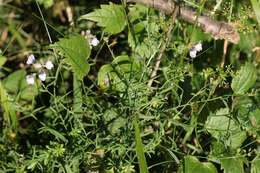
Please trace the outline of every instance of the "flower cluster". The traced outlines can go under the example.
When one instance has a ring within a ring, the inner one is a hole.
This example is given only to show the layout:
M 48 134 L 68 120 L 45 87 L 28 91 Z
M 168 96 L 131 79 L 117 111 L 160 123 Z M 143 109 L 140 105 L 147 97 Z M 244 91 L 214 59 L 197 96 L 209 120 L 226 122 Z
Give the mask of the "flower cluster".
M 192 49 L 190 50 L 189 54 L 191 58 L 195 58 L 197 53 L 198 52 L 202 50 L 202 45 L 200 40 L 199 42 L 198 42 L 194 44 Z
M 90 47 L 92 48 L 93 45 L 94 47 L 98 45 L 99 44 L 99 40 L 95 37 L 97 36 L 92 35 L 90 31 L 91 30 L 85 30 L 87 31 L 82 31 L 81 34 L 82 35 L 86 38 L 84 39 L 87 39 L 89 42 Z
M 45 81 L 47 76 L 46 71 L 45 73 L 45 69 L 50 70 L 54 67 L 53 63 L 48 59 L 46 62 L 42 63 L 36 63 L 35 64 L 36 60 L 33 54 L 31 54 L 28 58 L 26 64 L 30 65 L 34 65 L 32 66 L 39 71 L 38 73 L 38 77 L 39 77 L 41 81 Z M 34 83 L 34 79 L 36 75 L 34 72 L 33 74 L 29 75 L 26 76 L 26 80 L 29 85 L 35 84 Z

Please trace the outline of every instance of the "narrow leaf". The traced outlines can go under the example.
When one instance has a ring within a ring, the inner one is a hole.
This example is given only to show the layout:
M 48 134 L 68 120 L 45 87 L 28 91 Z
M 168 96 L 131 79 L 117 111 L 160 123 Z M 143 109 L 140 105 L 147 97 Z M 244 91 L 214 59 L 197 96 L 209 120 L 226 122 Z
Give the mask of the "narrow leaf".
M 138 159 L 140 173 L 148 173 L 148 170 L 146 161 L 144 153 L 143 146 L 140 133 L 139 127 L 135 116 L 135 129 L 136 145 L 136 151 Z

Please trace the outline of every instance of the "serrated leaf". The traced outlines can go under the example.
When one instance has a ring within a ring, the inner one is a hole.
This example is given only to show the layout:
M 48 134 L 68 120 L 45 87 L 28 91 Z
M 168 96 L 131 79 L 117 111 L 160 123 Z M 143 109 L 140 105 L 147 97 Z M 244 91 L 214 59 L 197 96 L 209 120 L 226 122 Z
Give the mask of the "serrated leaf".
M 101 27 L 105 27 L 104 31 L 113 34 L 115 34 L 120 32 L 123 31 L 126 24 L 126 19 L 124 11 L 124 8 L 120 5 L 116 5 L 110 2 L 110 4 L 108 5 L 101 5 L 101 9 L 98 9 L 93 12 L 86 14 L 80 17 L 79 20 L 85 19 L 90 20 L 97 22 L 97 25 Z
M 257 71 L 255 67 L 250 63 L 248 63 L 238 71 L 232 81 L 231 87 L 235 94 L 240 95 L 244 94 L 255 84 L 257 77 Z
M 224 158 L 220 159 L 221 167 L 223 170 L 224 168 L 224 173 L 244 173 L 243 165 L 243 161 L 241 159 L 233 157 L 226 157 L 228 158 Z
M 90 65 L 88 64 L 87 60 L 89 57 L 91 52 L 89 44 L 87 40 L 82 36 L 80 35 L 76 35 L 78 36 L 72 36 L 68 38 L 63 38 L 59 39 L 59 41 L 55 43 L 52 47 L 59 51 L 61 54 L 65 56 L 65 62 L 72 66 L 72 69 L 76 72 L 74 73 L 80 77 L 78 78 L 82 78 L 87 75 L 90 69 Z
M 212 136 L 217 139 L 220 140 L 226 139 L 226 144 L 235 149 L 236 148 L 240 147 L 245 139 L 247 138 L 247 136 L 246 132 L 242 131 L 241 131 L 239 126 L 234 120 L 229 118 L 229 111 L 226 107 L 225 109 L 221 109 L 217 111 L 215 115 L 210 115 L 207 119 L 206 124 L 205 122 L 205 127 Z
M 217 173 L 217 170 L 215 166 L 210 162 L 201 162 L 194 156 L 186 156 L 185 159 L 185 171 L 183 172 L 188 173 Z

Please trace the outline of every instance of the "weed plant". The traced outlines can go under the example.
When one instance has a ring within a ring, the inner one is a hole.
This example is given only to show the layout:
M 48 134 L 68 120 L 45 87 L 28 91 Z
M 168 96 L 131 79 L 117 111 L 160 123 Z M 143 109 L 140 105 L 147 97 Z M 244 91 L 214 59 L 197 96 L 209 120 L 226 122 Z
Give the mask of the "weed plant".
M 33 172 L 62 172 L 66 173 L 85 172 L 127 173 L 140 172 L 214 173 L 218 172 L 233 173 L 260 173 L 260 127 L 259 64 L 260 60 L 259 1 L 255 0 L 247 1 L 217 0 L 193 0 L 183 1 L 180 5 L 190 7 L 201 14 L 210 16 L 216 20 L 232 23 L 241 36 L 238 45 L 222 40 L 215 40 L 195 26 L 177 18 L 172 20 L 174 14 L 167 15 L 143 5 L 121 1 L 109 1 L 30 0 L 26 1 L 12 0 L 1 0 L 0 5 L 0 104 L 0 172 L 14 172 L 18 173 Z M 27 61 L 33 55 L 35 60 Z M 50 63 L 55 66 L 49 68 Z

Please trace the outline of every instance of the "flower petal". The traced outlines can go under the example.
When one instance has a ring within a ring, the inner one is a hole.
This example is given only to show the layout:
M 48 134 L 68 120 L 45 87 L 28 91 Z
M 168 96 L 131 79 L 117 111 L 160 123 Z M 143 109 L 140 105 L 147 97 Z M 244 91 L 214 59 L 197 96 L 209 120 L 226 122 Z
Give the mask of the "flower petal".
M 47 76 L 45 72 L 43 71 L 41 71 L 41 73 L 40 71 L 38 75 L 41 81 L 45 81 L 46 80 L 46 76 Z
M 45 63 L 45 67 L 49 70 L 50 70 L 54 67 L 53 63 L 49 60 L 48 59 Z
M 34 84 L 34 76 L 36 75 L 33 74 L 31 75 L 27 75 L 26 78 L 27 84 L 31 85 Z
M 35 62 L 35 58 L 33 54 L 29 55 L 29 56 L 27 60 L 26 64 L 34 64 Z

